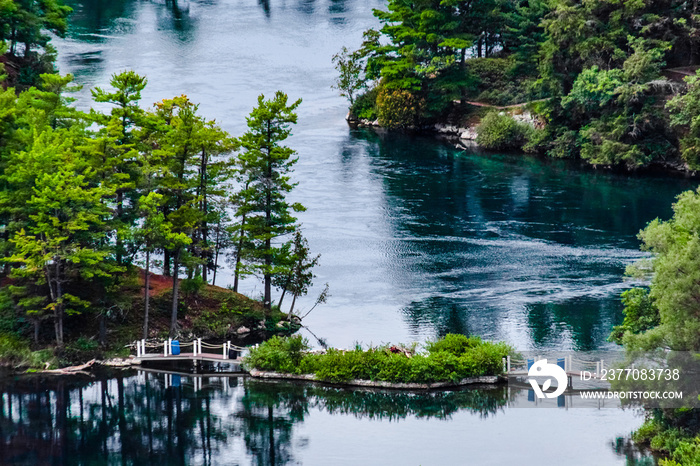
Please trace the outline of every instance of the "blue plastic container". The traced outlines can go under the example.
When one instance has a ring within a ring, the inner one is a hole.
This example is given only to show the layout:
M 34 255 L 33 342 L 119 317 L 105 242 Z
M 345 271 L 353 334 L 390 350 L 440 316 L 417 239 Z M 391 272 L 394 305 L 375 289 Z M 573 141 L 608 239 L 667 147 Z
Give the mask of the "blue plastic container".
M 173 340 L 171 346 L 172 355 L 180 355 L 180 348 L 179 341 L 177 340 Z

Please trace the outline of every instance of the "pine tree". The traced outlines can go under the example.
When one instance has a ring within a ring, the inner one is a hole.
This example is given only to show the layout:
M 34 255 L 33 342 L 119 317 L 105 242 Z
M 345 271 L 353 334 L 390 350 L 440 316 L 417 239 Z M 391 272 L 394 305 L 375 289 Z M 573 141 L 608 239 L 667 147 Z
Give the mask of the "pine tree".
M 287 95 L 278 91 L 273 99 L 266 101 L 264 95 L 258 96 L 258 105 L 247 118 L 248 130 L 238 141 L 243 151 L 239 156 L 241 166 L 245 167 L 243 189 L 239 196 L 246 206 L 238 210 L 246 213 L 246 227 L 242 230 L 253 246 L 246 258 L 253 271 L 262 276 L 264 284 L 264 307 L 270 310 L 272 301 L 271 294 L 273 276 L 280 271 L 279 266 L 281 245 L 276 244 L 280 238 L 292 233 L 295 229 L 296 219 L 292 213 L 306 210 L 301 204 L 288 202 L 286 197 L 296 184 L 290 182 L 289 174 L 297 160 L 293 149 L 280 145 L 291 133 L 290 125 L 296 123 L 297 115 L 293 112 L 300 105 L 301 99 L 289 104 Z
M 19 176 L 31 181 L 31 194 L 26 203 L 26 224 L 10 239 L 14 246 L 14 253 L 9 260 L 18 265 L 13 271 L 14 276 L 26 278 L 48 286 L 49 292 L 49 302 L 45 309 L 51 312 L 54 318 L 56 342 L 59 346 L 63 345 L 63 323 L 65 314 L 79 313 L 81 309 L 87 307 L 89 303 L 67 288 L 68 283 L 79 278 L 89 280 L 99 276 L 107 276 L 120 270 L 108 260 L 110 252 L 105 246 L 106 227 L 103 219 L 107 213 L 103 200 L 114 193 L 111 189 L 96 183 L 95 172 L 82 161 L 75 157 L 74 142 L 69 132 L 47 130 L 38 137 L 30 151 L 23 156 L 28 162 Z
M 93 165 L 105 182 L 115 190 L 115 207 L 113 219 L 113 227 L 116 238 L 116 258 L 119 265 L 123 263 L 125 255 L 133 252 L 133 244 L 130 251 L 125 242 L 137 217 L 136 213 L 138 196 L 137 185 L 140 175 L 139 170 L 138 131 L 144 120 L 144 112 L 139 106 L 141 94 L 147 83 L 147 79 L 131 71 L 127 71 L 112 75 L 110 83 L 113 89 L 110 93 L 98 87 L 91 92 L 96 103 L 110 103 L 113 107 L 108 115 L 92 110 L 90 117 L 101 126 L 96 138 L 91 140 L 85 151 L 92 160 Z

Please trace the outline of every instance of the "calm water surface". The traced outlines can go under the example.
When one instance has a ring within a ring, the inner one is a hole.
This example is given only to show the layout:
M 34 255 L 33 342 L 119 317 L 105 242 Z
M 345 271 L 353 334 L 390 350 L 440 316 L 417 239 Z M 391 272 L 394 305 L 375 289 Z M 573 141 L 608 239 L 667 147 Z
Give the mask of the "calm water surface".
M 107 85 L 111 74 L 129 68 L 149 77 L 144 104 L 184 93 L 200 104 L 202 113 L 218 121 L 234 135 L 241 134 L 258 94 L 284 90 L 293 98 L 303 97 L 298 126 L 288 143 L 299 152 L 294 198 L 309 208 L 300 218 L 313 251 L 323 254 L 315 287 L 300 307 L 308 310 L 324 282 L 330 283 L 332 298 L 305 320 L 312 332 L 335 346 L 418 340 L 454 331 L 507 340 L 521 350 L 597 350 L 611 347 L 606 341 L 610 328 L 621 320 L 620 291 L 630 285 L 621 280 L 625 265 L 640 257 L 636 234 L 650 219 L 670 217 L 673 197 L 696 184 L 682 179 L 644 178 L 578 169 L 567 164 L 518 155 L 489 155 L 455 150 L 432 139 L 350 130 L 344 121 L 347 103 L 330 88 L 335 75 L 329 58 L 343 46 L 358 47 L 363 29 L 378 25 L 370 10 L 384 5 L 379 0 L 205 0 L 201 1 L 89 0 L 71 3 L 75 9 L 68 38 L 56 41 L 61 72 L 72 72 L 85 87 L 78 95 L 81 108 L 90 107 L 89 89 Z M 49 416 L 82 433 L 71 440 L 72 462 L 100 462 L 105 453 L 126 458 L 142 453 L 161 460 L 193 459 L 194 463 L 261 464 L 275 463 L 336 464 L 540 464 L 550 458 L 566 459 L 565 464 L 624 464 L 628 459 L 611 446 L 617 436 L 626 435 L 642 421 L 629 411 L 580 409 L 516 410 L 506 403 L 486 413 L 468 403 L 449 410 L 430 396 L 417 399 L 421 409 L 408 408 L 403 396 L 385 394 L 371 415 L 354 405 L 355 393 L 333 394 L 297 386 L 263 385 L 242 381 L 226 390 L 212 387 L 204 399 L 185 388 L 178 392 L 137 378 L 106 379 L 83 388 L 93 399 L 75 424 L 79 388 L 27 391 L 70 406 L 71 417 L 57 417 L 58 407 L 36 418 L 39 427 Z M 122 396 L 125 420 L 102 408 L 102 392 L 111 410 Z M 151 442 L 145 422 L 157 422 L 159 439 Z M 250 279 L 244 289 L 254 296 L 262 291 L 260 284 Z M 25 435 L 53 439 L 39 428 Z M 543 457 L 533 453 L 545 444 L 552 451 Z M 26 405 L 41 411 L 41 400 Z M 491 396 L 478 389 L 470 397 Z M 231 282 L 225 271 L 219 285 Z M 339 404 L 330 410 L 329 397 Z
M 94 380 L 25 378 L 20 381 L 5 380 L 0 385 L 0 463 L 5 464 L 92 464 L 315 465 L 535 465 L 552 458 L 565 465 L 647 464 L 620 434 L 627 434 L 629 424 L 640 420 L 632 412 L 615 409 L 556 408 L 528 409 L 527 393 L 502 386 L 453 392 L 411 394 L 381 391 L 344 390 L 308 384 L 272 383 L 236 377 L 207 377 L 195 379 L 157 373 L 133 372 Z M 577 424 L 590 427 L 586 430 L 576 428 Z M 571 437 L 572 425 L 578 435 Z

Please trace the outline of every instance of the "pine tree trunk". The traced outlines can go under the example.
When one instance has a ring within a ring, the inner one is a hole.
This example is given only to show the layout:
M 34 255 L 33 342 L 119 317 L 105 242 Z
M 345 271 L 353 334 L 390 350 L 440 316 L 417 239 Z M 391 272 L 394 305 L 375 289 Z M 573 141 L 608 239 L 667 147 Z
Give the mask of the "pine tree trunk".
M 286 285 L 285 288 L 283 288 L 280 300 L 278 304 L 278 306 L 280 309 L 281 310 L 282 303 L 286 293 Z
M 242 251 L 243 246 L 246 216 L 247 215 L 243 214 L 239 236 L 239 242 L 238 247 L 236 253 L 236 260 L 234 274 L 234 280 L 233 291 L 238 292 L 240 270 Z
M 55 298 L 54 302 L 56 303 L 54 308 L 55 318 L 55 329 L 57 346 L 62 347 L 63 345 L 63 314 L 64 316 L 63 308 L 64 306 L 62 302 L 62 286 L 60 278 L 61 276 L 60 261 L 56 261 L 55 292 Z
M 297 294 L 294 294 L 293 296 L 293 300 L 289 311 L 290 316 L 293 312 L 293 308 L 294 309 L 297 296 Z
M 271 276 L 272 262 L 271 247 L 272 221 L 272 197 L 271 188 L 269 185 L 266 191 L 265 211 L 266 219 L 266 225 L 265 254 L 264 261 L 265 261 L 264 284 L 264 300 L 263 304 L 265 309 L 271 310 Z M 270 147 L 271 139 L 271 132 L 270 123 L 268 120 L 267 139 L 268 144 L 267 151 L 267 179 L 269 184 L 272 184 L 272 159 Z
M 168 277 L 172 274 L 170 274 L 171 266 L 170 268 L 171 262 L 171 256 L 170 251 L 166 249 L 164 252 L 163 269 L 163 275 Z
M 104 348 L 106 345 L 106 317 L 104 313 L 104 312 L 99 315 L 99 342 L 100 346 Z
M 215 285 L 218 266 L 218 259 L 220 251 L 220 231 L 221 225 L 219 224 L 217 231 L 215 243 L 215 249 L 213 269 L 212 285 Z
M 178 303 L 179 283 L 178 279 L 179 271 L 179 257 L 180 253 L 179 249 L 175 251 L 173 259 L 173 271 L 172 275 L 173 279 L 172 294 L 172 304 L 171 315 L 170 336 L 175 337 L 178 327 Z
M 119 224 L 123 215 L 123 193 L 121 190 L 117 190 L 116 207 L 116 213 L 117 227 L 119 227 Z M 123 240 L 120 236 L 118 231 L 117 233 L 116 244 L 116 259 L 117 265 L 122 265 L 123 259 Z
M 145 270 L 144 287 L 144 314 L 143 335 L 143 339 L 148 339 L 149 312 L 150 295 L 149 291 L 150 285 L 150 250 L 147 249 L 146 254 L 146 266 Z

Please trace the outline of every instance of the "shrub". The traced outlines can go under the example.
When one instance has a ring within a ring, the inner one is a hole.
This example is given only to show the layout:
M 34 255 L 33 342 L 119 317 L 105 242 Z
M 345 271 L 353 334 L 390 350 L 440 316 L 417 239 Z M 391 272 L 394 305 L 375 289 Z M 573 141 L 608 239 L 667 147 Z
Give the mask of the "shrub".
M 350 113 L 358 118 L 373 121 L 377 119 L 376 101 L 379 90 L 378 86 L 373 88 L 368 90 L 364 93 L 358 96 L 350 109 Z
M 47 361 L 52 365 L 56 362 L 51 350 L 46 349 L 32 352 L 27 342 L 13 335 L 6 335 L 0 334 L 0 362 L 3 364 L 18 367 L 22 367 L 43 368 Z
M 529 130 L 529 125 L 518 122 L 510 116 L 502 113 L 490 112 L 482 120 L 480 124 L 477 128 L 477 137 L 476 141 L 481 147 L 492 150 L 515 149 L 521 148 L 526 143 Z
M 460 334 L 447 334 L 445 337 L 436 341 L 426 343 L 426 349 L 431 353 L 436 353 L 440 351 L 445 351 L 458 356 L 473 348 L 477 347 L 483 343 L 480 337 L 470 337 Z
M 548 145 L 548 141 L 549 135 L 547 130 L 545 129 L 530 127 L 527 132 L 526 137 L 526 141 L 522 148 L 523 151 L 527 153 L 545 153 Z
M 274 371 L 292 373 L 300 373 L 300 369 L 303 352 L 310 349 L 307 340 L 299 336 L 283 337 L 274 336 L 256 348 L 251 348 L 249 353 L 245 360 L 246 366 L 262 370 Z
M 555 158 L 574 158 L 579 154 L 581 143 L 581 139 L 577 131 L 570 130 L 566 130 L 557 135 L 552 144 L 550 149 L 547 153 L 548 156 Z
M 511 352 L 511 348 L 504 343 L 483 342 L 480 338 L 448 334 L 444 339 L 428 343 L 429 351 L 427 355 L 410 353 L 411 357 L 402 351 L 396 351 L 396 347 L 373 347 L 363 351 L 359 346 L 349 351 L 330 349 L 324 354 L 310 354 L 305 352 L 308 348 L 307 342 L 299 336 L 286 338 L 274 337 L 251 351 L 245 362 L 248 367 L 266 370 L 299 374 L 315 374 L 317 379 L 334 382 L 340 382 L 356 379 L 410 383 L 428 383 L 446 381 L 456 382 L 467 377 L 501 374 L 502 368 L 502 358 Z
M 419 114 L 419 106 L 416 98 L 410 92 L 403 90 L 395 90 L 381 89 L 378 93 L 376 101 L 376 105 L 379 124 L 383 127 L 390 129 L 404 129 L 412 127 L 416 125 Z
M 193 296 L 197 296 L 205 287 L 206 283 L 201 276 L 198 275 L 191 279 L 185 279 L 181 280 L 180 287 L 182 294 L 189 297 Z

